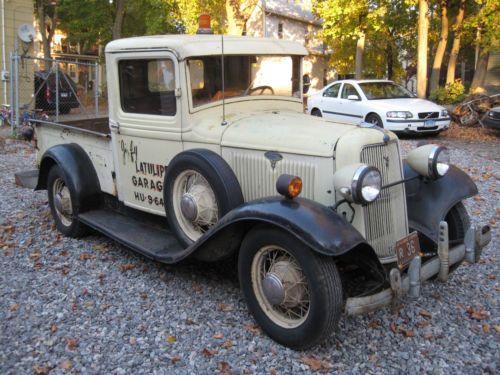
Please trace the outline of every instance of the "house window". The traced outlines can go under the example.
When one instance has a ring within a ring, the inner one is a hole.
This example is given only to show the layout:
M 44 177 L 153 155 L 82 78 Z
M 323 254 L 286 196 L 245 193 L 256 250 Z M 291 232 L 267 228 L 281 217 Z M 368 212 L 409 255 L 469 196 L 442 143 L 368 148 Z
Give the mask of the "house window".
M 310 41 L 309 37 L 309 33 L 306 31 L 304 34 L 304 43 L 306 47 L 309 45 L 309 41 Z
M 278 37 L 279 39 L 283 39 L 283 24 L 284 23 L 280 22 L 278 24 Z

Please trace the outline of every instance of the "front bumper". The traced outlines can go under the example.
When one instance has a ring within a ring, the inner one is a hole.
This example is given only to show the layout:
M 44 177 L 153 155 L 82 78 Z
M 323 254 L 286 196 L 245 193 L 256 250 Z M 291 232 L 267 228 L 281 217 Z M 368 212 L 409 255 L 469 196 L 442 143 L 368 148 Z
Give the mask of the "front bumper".
M 390 273 L 390 277 L 391 287 L 372 295 L 361 297 L 351 297 L 346 300 L 345 311 L 348 315 L 356 315 L 366 313 L 383 307 L 392 303 L 396 303 L 402 298 L 404 294 L 408 294 L 412 298 L 417 298 L 420 294 L 420 287 L 422 282 L 438 274 L 438 279 L 447 282 L 450 266 L 461 263 L 464 259 L 471 263 L 477 262 L 480 258 L 482 250 L 491 240 L 491 232 L 489 226 L 485 226 L 479 229 L 471 228 L 466 233 L 464 243 L 449 249 L 448 236 L 448 225 L 443 220 L 440 224 L 440 236 L 438 244 L 438 255 L 427 261 L 423 264 L 420 256 L 415 257 L 410 264 L 408 271 L 402 274 L 398 268 L 393 268 Z
M 386 118 L 385 121 L 386 124 L 385 127 L 390 130 L 395 132 L 416 133 L 421 133 L 434 132 L 444 130 L 448 128 L 451 120 L 451 118 L 447 117 L 444 118 L 427 119 L 433 121 L 433 125 L 426 125 L 426 119 L 392 119 Z

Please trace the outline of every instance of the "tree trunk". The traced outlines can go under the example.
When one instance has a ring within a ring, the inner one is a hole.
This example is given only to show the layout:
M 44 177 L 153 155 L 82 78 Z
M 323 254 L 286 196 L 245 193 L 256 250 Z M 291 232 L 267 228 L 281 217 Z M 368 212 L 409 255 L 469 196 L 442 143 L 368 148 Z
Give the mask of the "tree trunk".
M 125 10 L 126 0 L 116 0 L 116 9 L 114 22 L 112 30 L 112 36 L 113 40 L 118 39 L 122 37 L 122 33 L 123 23 L 125 15 Z
M 363 63 L 363 57 L 365 45 L 365 33 L 366 32 L 362 31 L 359 36 L 357 42 L 356 50 L 355 67 L 355 79 L 362 79 Z
M 483 93 L 486 91 L 484 85 L 486 76 L 489 57 L 489 49 L 483 48 L 480 53 L 473 79 L 470 89 L 471 93 Z
M 441 0 L 440 4 L 441 10 L 441 28 L 440 39 L 436 51 L 433 64 L 429 86 L 429 91 L 431 92 L 436 89 L 439 85 L 440 75 L 444 54 L 445 53 L 448 39 L 449 23 L 447 9 L 448 5 L 446 0 Z
M 46 70 L 51 68 L 51 44 L 52 40 L 55 30 L 57 22 L 57 8 L 54 8 L 54 14 L 51 20 L 51 25 L 49 30 L 47 32 L 47 26 L 45 21 L 47 16 L 46 13 L 46 5 L 44 0 L 36 0 L 37 13 L 40 35 L 41 33 L 44 57 L 47 61 L 45 63 L 45 68 Z
M 456 19 L 454 26 L 454 38 L 449 60 L 447 73 L 446 84 L 452 84 L 455 79 L 455 74 L 456 66 L 458 55 L 460 48 L 460 44 L 462 32 L 462 25 L 464 17 L 465 7 L 465 0 L 460 0 L 459 10 Z
M 388 43 L 386 51 L 387 65 L 387 79 L 392 80 L 393 78 L 393 68 L 394 64 L 393 57 L 393 53 L 392 44 L 390 43 Z
M 426 98 L 427 78 L 427 56 L 428 34 L 428 0 L 419 0 L 419 9 L 418 32 L 418 46 L 417 69 L 417 96 L 421 98 Z

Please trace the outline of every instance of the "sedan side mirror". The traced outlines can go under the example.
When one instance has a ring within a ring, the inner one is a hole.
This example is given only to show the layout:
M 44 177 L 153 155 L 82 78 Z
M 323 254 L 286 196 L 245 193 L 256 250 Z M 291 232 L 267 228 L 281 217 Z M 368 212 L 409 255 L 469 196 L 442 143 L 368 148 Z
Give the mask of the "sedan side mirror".
M 355 101 L 359 101 L 360 99 L 358 95 L 350 94 L 352 95 L 348 95 L 347 99 L 350 100 Z

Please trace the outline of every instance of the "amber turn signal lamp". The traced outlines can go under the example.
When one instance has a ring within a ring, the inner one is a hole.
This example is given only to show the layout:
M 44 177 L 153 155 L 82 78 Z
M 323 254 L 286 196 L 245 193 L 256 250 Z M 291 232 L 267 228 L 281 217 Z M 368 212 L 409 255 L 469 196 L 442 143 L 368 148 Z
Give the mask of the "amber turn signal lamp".
M 199 16 L 198 23 L 198 27 L 197 34 L 213 34 L 213 30 L 211 28 L 211 18 L 209 14 L 204 13 Z
M 301 194 L 302 188 L 302 181 L 300 177 L 292 175 L 286 174 L 282 174 L 278 179 L 276 183 L 276 188 L 279 194 L 283 195 L 287 198 L 292 199 L 296 197 Z

